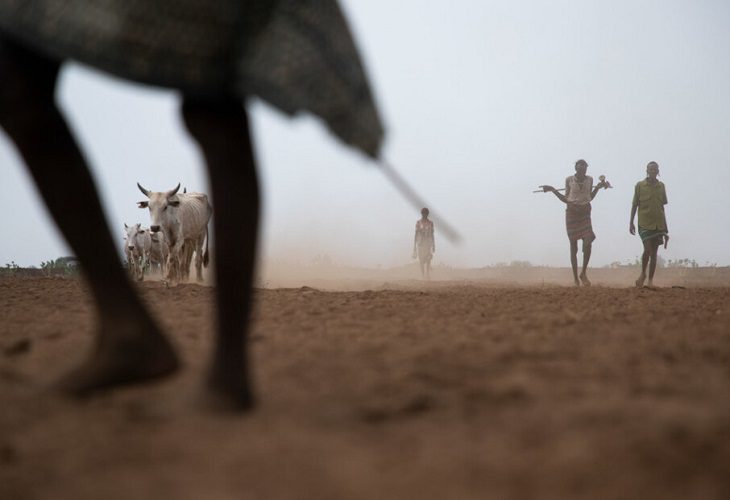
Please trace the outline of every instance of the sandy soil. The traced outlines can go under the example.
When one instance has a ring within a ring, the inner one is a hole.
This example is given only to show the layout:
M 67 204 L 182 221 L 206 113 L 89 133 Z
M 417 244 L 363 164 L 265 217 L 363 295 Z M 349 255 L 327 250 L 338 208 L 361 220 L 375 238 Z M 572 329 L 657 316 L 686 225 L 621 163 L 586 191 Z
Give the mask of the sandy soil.
M 589 289 L 552 286 L 501 286 L 485 283 L 386 283 L 365 291 L 322 291 L 310 288 L 259 290 L 252 338 L 259 406 L 253 413 L 236 417 L 213 414 L 199 405 L 200 385 L 211 342 L 211 288 L 189 284 L 166 290 L 160 283 L 144 282 L 139 289 L 180 350 L 186 365 L 178 375 L 157 384 L 117 390 L 83 402 L 70 401 L 48 389 L 54 380 L 84 357 L 93 339 L 94 319 L 87 290 L 79 278 L 25 278 L 4 276 L 0 286 L 0 499 L 306 499 L 611 498 L 728 499 L 730 478 L 730 288 L 668 287 L 655 290 L 595 286 Z

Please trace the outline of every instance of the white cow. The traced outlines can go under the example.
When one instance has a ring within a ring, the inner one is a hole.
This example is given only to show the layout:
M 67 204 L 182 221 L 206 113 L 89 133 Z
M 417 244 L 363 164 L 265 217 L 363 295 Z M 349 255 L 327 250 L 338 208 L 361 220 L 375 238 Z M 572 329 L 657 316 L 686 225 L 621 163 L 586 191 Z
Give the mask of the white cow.
M 151 246 L 149 254 L 150 269 L 158 269 L 161 276 L 165 276 L 170 252 L 169 247 L 163 231 L 159 231 L 155 233 L 150 232 Z
M 144 270 L 147 264 L 151 247 L 151 237 L 149 231 L 141 227 L 139 223 L 129 226 L 125 222 L 125 254 L 127 258 L 128 266 L 129 270 L 133 277 L 139 281 L 144 280 Z
M 149 201 L 138 202 L 138 208 L 148 208 L 150 213 L 151 221 L 150 229 L 152 233 L 163 232 L 170 251 L 168 262 L 168 279 L 175 281 L 187 279 L 189 272 L 189 265 L 194 252 L 195 255 L 196 279 L 202 282 L 202 267 L 208 265 L 208 223 L 212 215 L 212 209 L 205 194 L 199 193 L 178 193 L 180 184 L 172 190 L 165 192 L 153 192 L 144 188 L 138 183 L 139 190 L 148 197 Z M 204 242 L 206 251 L 202 251 Z

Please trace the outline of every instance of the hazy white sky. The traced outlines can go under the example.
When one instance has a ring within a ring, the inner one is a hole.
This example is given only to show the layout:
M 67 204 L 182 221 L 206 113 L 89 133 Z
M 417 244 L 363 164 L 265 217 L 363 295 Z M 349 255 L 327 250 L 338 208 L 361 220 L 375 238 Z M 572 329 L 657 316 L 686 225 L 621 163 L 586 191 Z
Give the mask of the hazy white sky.
M 531 193 L 540 184 L 562 185 L 577 158 L 586 158 L 593 178 L 604 173 L 616 188 L 600 192 L 593 203 L 594 247 L 592 265 L 632 259 L 641 252 L 640 240 L 627 234 L 633 184 L 643 178 L 647 161 L 657 160 L 668 195 L 667 215 L 672 241 L 662 256 L 730 265 L 730 212 L 725 191 L 730 184 L 730 3 L 725 0 L 621 0 L 505 1 L 345 0 L 343 4 L 360 47 L 388 131 L 383 154 L 422 192 L 433 208 L 458 228 L 465 240 L 455 247 L 437 235 L 436 263 L 473 267 L 514 260 L 557 266 L 569 265 L 563 206 L 553 195 Z M 417 211 L 405 203 L 366 159 L 335 141 L 316 120 L 305 116 L 291 120 L 259 101 L 250 104 L 264 196 L 264 214 L 261 250 L 265 258 L 307 261 L 322 253 L 343 264 L 391 267 L 409 262 Z M 143 197 L 134 183 L 156 190 L 172 189 L 179 181 L 190 190 L 208 191 L 200 156 L 180 125 L 177 93 L 124 83 L 77 65 L 65 66 L 59 90 L 60 101 L 91 162 L 112 228 L 121 248 L 123 222 L 149 224 L 149 215 L 134 204 Z M 0 136 L 0 264 L 33 265 L 69 253 L 6 137 Z

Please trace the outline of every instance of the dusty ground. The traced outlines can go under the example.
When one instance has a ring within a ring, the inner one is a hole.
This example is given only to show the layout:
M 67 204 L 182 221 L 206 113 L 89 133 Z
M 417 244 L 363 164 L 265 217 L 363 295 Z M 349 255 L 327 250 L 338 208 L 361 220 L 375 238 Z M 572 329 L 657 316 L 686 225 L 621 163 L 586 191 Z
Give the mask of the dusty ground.
M 0 499 L 285 499 L 293 498 L 338 499 L 598 498 L 718 499 L 730 496 L 730 288 L 662 288 L 658 290 L 596 287 L 585 289 L 553 286 L 509 287 L 485 284 L 389 283 L 369 291 L 327 292 L 307 288 L 259 290 L 252 338 L 259 406 L 254 413 L 236 417 L 215 415 L 199 406 L 200 382 L 210 346 L 211 288 L 190 284 L 167 290 L 159 283 L 143 283 L 140 290 L 170 334 L 187 364 L 179 374 L 158 384 L 118 390 L 80 403 L 67 400 L 47 389 L 53 380 L 83 358 L 93 338 L 94 319 L 83 282 L 75 278 L 3 278 L 0 285 Z

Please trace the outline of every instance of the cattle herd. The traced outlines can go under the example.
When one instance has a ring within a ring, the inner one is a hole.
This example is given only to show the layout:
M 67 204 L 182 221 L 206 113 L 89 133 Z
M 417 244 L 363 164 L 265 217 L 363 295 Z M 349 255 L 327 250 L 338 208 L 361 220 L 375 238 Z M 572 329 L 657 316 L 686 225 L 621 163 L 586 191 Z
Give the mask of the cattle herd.
M 130 225 L 124 224 L 125 232 L 125 246 L 124 250 L 128 269 L 134 279 L 142 281 L 146 272 L 157 272 L 165 279 L 171 282 L 185 281 L 189 278 L 190 266 L 195 256 L 196 279 L 202 282 L 202 267 L 207 267 L 209 260 L 208 243 L 209 237 L 208 224 L 213 212 L 206 194 L 190 192 L 178 193 L 180 186 L 165 192 L 153 192 L 137 184 L 140 190 L 148 199 L 138 202 L 138 208 L 149 210 L 151 223 L 148 229 L 139 223 Z

